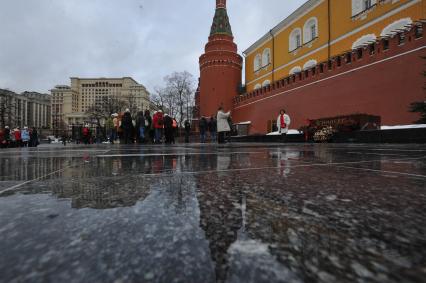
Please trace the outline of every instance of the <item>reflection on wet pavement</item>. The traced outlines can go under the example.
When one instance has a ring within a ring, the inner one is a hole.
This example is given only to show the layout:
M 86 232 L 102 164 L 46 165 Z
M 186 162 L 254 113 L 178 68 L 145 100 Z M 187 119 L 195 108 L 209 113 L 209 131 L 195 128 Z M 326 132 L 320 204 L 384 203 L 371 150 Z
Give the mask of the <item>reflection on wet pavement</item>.
M 294 145 L 235 144 L 223 147 L 196 145 L 168 147 L 104 146 L 94 147 L 42 148 L 38 150 L 0 151 L 0 266 L 1 282 L 56 282 L 62 280 L 69 282 L 372 282 L 423 282 L 426 275 L 426 146 Z

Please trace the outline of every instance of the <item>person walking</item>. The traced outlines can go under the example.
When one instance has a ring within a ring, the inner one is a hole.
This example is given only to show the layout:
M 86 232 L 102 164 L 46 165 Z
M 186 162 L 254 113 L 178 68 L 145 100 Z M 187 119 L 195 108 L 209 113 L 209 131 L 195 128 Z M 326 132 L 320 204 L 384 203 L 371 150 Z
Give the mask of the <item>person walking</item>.
M 178 128 L 179 130 L 177 120 L 174 118 L 173 117 L 172 134 L 171 141 L 174 145 L 175 143 L 175 137 L 178 136 Z
M 20 128 L 19 127 L 15 129 L 14 132 L 16 147 L 21 147 L 22 145 L 22 137 Z
M 116 113 L 114 113 L 113 115 L 112 113 L 113 120 L 112 118 L 113 123 L 113 127 L 111 139 L 111 143 L 115 143 L 118 137 L 118 132 L 120 124 L 119 117 L 120 116 Z
M 225 135 L 229 132 L 231 131 L 228 120 L 230 117 L 231 113 L 230 111 L 226 113 L 224 111 L 222 107 L 221 106 L 218 110 L 217 117 L 217 125 L 218 139 L 218 143 L 221 144 L 225 143 Z
M 4 135 L 5 147 L 9 147 L 10 145 L 11 139 L 10 130 L 9 126 L 5 126 Z
M 166 144 L 170 144 L 172 143 L 173 129 L 173 119 L 167 114 L 165 114 L 164 117 L 164 130 L 165 142 Z
M 281 141 L 284 142 L 285 142 L 289 127 L 291 123 L 291 119 L 290 119 L 289 115 L 287 115 L 285 110 L 283 109 L 281 109 L 277 119 L 277 125 L 278 131 L 281 136 Z
M 137 139 L 138 143 L 140 144 L 145 142 L 145 117 L 143 111 L 139 111 L 137 114 L 136 121 Z
M 217 138 L 217 122 L 214 116 L 215 115 L 212 115 L 209 122 L 209 129 L 210 137 L 212 142 L 216 142 Z
M 162 137 L 162 133 L 164 125 L 163 114 L 161 110 L 160 110 L 156 112 L 153 117 L 153 123 L 155 132 L 155 136 L 154 143 L 160 144 L 161 142 Z
M 205 143 L 206 132 L 208 125 L 207 119 L 203 116 L 202 116 L 199 122 L 200 140 L 201 143 Z
M 132 137 L 133 129 L 133 123 L 131 114 L 129 109 L 126 109 L 124 114 L 123 117 L 121 126 L 123 130 L 124 140 L 124 144 L 132 144 L 133 142 L 133 135 Z
M 25 126 L 21 133 L 22 141 L 24 147 L 28 147 L 28 145 L 30 138 L 30 134 L 28 129 L 29 128 Z
M 145 137 L 149 136 L 150 142 L 152 143 L 154 139 L 154 135 L 153 124 L 152 118 L 149 110 L 146 110 L 144 114 L 145 132 Z
M 62 143 L 65 147 L 67 142 L 68 137 L 66 131 L 63 131 L 62 136 Z
M 38 133 L 36 128 L 32 128 L 32 130 L 30 132 L 30 141 L 31 147 L 37 147 L 39 144 L 38 137 Z
M 185 131 L 185 143 L 189 143 L 190 142 L 191 126 L 190 122 L 187 120 L 186 119 L 184 123 Z
M 90 142 L 90 130 L 88 125 L 85 125 L 82 129 L 82 135 L 84 144 L 88 145 Z

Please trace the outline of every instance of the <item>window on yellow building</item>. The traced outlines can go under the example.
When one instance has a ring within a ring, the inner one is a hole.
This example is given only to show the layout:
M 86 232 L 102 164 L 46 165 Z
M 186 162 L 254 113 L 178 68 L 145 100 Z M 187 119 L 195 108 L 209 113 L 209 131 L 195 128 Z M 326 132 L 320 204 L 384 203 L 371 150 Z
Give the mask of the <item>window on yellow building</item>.
M 314 18 L 311 18 L 307 21 L 306 22 L 304 26 L 304 43 L 307 43 L 315 39 L 318 35 L 318 21 L 316 17 L 312 17 Z
M 268 48 L 263 51 L 262 60 L 262 67 L 264 67 L 270 64 L 271 62 L 271 52 L 269 48 Z
M 364 12 L 365 11 L 370 9 L 377 4 L 377 0 L 352 0 L 352 16 L 354 17 Z
M 291 33 L 289 39 L 289 51 L 291 52 L 301 47 L 301 43 L 302 33 L 300 28 L 295 28 Z
M 260 54 L 257 54 L 254 59 L 254 70 L 255 72 L 259 70 L 261 68 L 262 62 L 262 58 Z

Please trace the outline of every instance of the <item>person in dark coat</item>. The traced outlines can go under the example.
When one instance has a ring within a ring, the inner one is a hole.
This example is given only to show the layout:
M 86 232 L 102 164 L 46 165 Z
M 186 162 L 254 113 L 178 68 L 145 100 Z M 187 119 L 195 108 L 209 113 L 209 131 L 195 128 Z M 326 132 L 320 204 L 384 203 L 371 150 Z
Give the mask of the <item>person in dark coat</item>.
M 138 143 L 144 143 L 145 141 L 145 117 L 143 112 L 141 111 L 137 113 L 136 121 L 137 139 Z
M 185 131 L 185 143 L 189 143 L 190 142 L 191 126 L 190 122 L 187 120 L 186 119 L 184 123 Z
M 38 138 L 38 133 L 36 128 L 33 128 L 30 134 L 30 141 L 31 147 L 37 147 L 39 143 Z
M 145 126 L 145 137 L 148 137 L 149 135 L 149 139 L 151 143 L 154 141 L 154 132 L 152 118 L 149 110 L 146 110 L 144 114 Z
M 164 117 L 164 124 L 165 142 L 167 144 L 171 144 L 173 140 L 173 119 L 167 114 L 165 114 Z
M 203 143 L 205 143 L 206 129 L 207 131 L 208 124 L 207 120 L 204 116 L 200 118 L 199 124 L 200 138 L 200 142 Z
M 5 147 L 9 147 L 11 139 L 10 134 L 10 130 L 9 126 L 6 126 L 4 132 L 4 141 Z
M 131 114 L 129 109 L 126 109 L 125 113 L 124 113 L 121 126 L 123 131 L 123 138 L 124 144 L 131 144 L 133 143 L 133 139 L 132 135 L 133 131 L 133 124 Z
M 217 122 L 214 116 L 212 115 L 209 121 L 209 127 L 208 125 L 211 140 L 212 142 L 216 142 L 217 140 Z

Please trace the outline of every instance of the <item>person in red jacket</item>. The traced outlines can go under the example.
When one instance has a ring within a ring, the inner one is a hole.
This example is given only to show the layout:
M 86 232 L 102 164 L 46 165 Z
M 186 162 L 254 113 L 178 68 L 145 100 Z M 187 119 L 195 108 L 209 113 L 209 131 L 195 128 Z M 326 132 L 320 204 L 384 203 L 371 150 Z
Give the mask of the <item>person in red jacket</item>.
M 22 145 L 22 140 L 21 131 L 19 127 L 17 128 L 16 128 L 14 132 L 16 145 L 17 147 L 21 147 Z
M 164 125 L 163 114 L 161 110 L 160 110 L 154 114 L 153 119 L 153 123 L 155 131 L 155 136 L 154 143 L 161 143 L 162 135 L 162 133 Z

